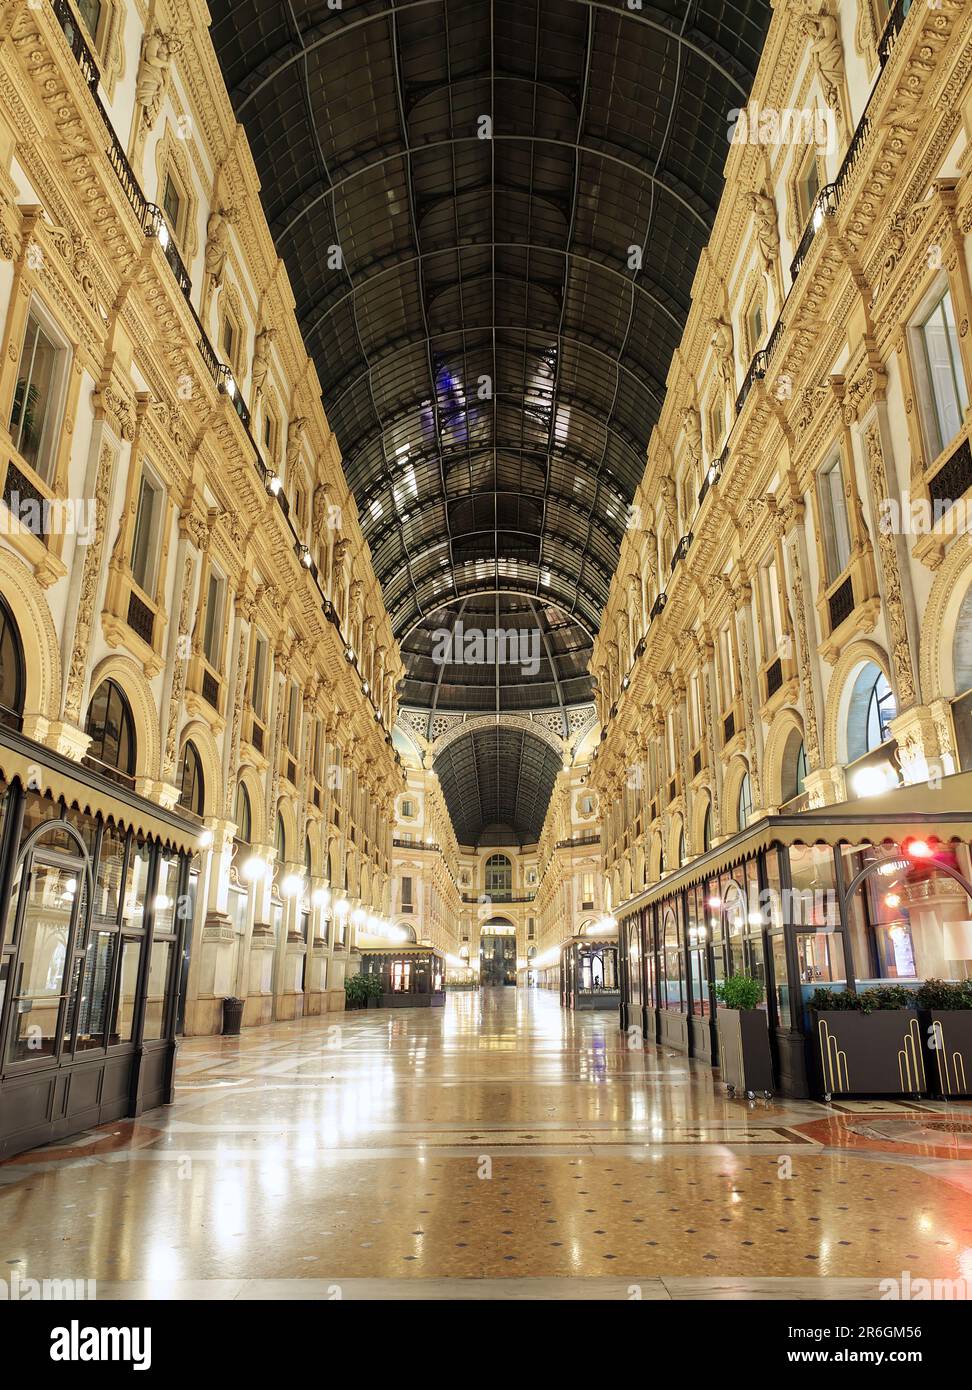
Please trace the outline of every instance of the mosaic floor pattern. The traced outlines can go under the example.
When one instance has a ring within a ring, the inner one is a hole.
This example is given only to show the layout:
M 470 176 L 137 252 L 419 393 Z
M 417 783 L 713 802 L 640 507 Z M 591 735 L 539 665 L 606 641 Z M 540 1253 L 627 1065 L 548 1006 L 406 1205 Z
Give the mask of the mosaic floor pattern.
M 972 1280 L 972 1109 L 965 1106 L 729 1099 L 708 1067 L 657 1048 L 629 1050 L 612 1013 L 567 1015 L 553 996 L 508 990 L 451 996 L 443 1010 L 374 1011 L 277 1024 L 233 1038 L 189 1038 L 180 1047 L 175 1104 L 0 1163 L 0 1262 L 22 1276 L 96 1279 L 99 1297 L 284 1298 L 373 1297 L 878 1298 L 880 1280 L 903 1276 Z

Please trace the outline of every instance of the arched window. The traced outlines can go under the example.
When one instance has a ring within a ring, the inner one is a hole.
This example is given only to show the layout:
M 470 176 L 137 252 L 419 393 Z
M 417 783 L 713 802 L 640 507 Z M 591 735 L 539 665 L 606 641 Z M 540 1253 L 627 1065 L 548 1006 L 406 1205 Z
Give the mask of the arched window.
M 187 741 L 184 747 L 181 763 L 179 806 L 200 817 L 204 814 L 204 781 L 200 757 L 195 746 L 191 741 Z
M 236 824 L 236 838 L 246 843 L 251 842 L 252 830 L 252 820 L 250 800 L 247 790 L 244 784 L 240 782 L 237 788 L 234 816 Z
M 499 854 L 494 854 L 487 859 L 485 867 L 485 892 L 490 895 L 500 892 L 510 892 L 512 888 L 512 863 L 506 856 Z
M 93 695 L 89 705 L 85 729 L 91 740 L 86 756 L 100 771 L 117 780 L 129 780 L 134 776 L 136 757 L 136 745 L 133 721 L 128 702 L 120 687 L 113 680 L 109 679 L 102 682 Z
M 24 690 L 24 664 L 22 647 L 18 628 L 5 601 L 0 596 L 0 723 L 19 729 L 23 712 Z
M 286 834 L 282 814 L 278 811 L 276 819 L 276 847 L 277 863 L 281 864 L 285 862 L 287 857 L 286 852 Z
M 304 857 L 305 871 L 308 880 L 312 877 L 312 854 L 309 836 L 305 838 L 305 853 Z
M 963 599 L 957 616 L 952 646 L 953 673 L 956 694 L 960 695 L 972 688 L 972 585 L 970 585 Z
M 807 772 L 807 763 L 804 743 L 797 730 L 793 730 L 788 738 L 783 756 L 781 782 L 782 800 L 784 804 L 802 795 L 804 791 Z
M 703 851 L 705 852 L 711 849 L 712 845 L 712 813 L 711 802 L 706 807 L 703 825 Z
M 866 662 L 855 680 L 851 695 L 847 727 L 847 761 L 851 763 L 877 748 L 891 738 L 890 723 L 896 716 L 896 707 L 893 692 L 884 674 L 875 662 Z
M 752 797 L 750 776 L 748 770 L 744 775 L 740 786 L 737 804 L 737 828 L 744 829 L 747 825 L 752 809 Z
M 684 823 L 679 827 L 679 834 L 677 846 L 677 863 L 676 867 L 681 867 L 685 861 L 685 842 Z

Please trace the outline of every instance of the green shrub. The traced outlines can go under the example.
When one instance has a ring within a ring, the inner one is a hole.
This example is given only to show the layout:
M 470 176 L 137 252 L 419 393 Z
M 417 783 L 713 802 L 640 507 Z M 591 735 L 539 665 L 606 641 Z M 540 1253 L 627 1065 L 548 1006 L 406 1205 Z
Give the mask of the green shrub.
M 945 1011 L 967 1009 L 972 1009 L 972 981 L 950 982 L 932 978 L 923 982 L 915 992 L 916 1001 L 919 1007 L 924 1009 Z
M 367 990 L 366 977 L 359 974 L 346 976 L 344 983 L 346 999 L 346 1004 L 361 1006 L 367 1001 Z
M 742 974 L 735 974 L 716 985 L 716 993 L 718 998 L 727 1008 L 744 1010 L 757 1008 L 763 998 L 763 987 L 757 980 Z
M 862 991 L 860 995 L 862 1011 L 868 1013 L 874 1011 L 891 1010 L 911 1008 L 915 1007 L 915 991 L 900 985 L 886 985 L 875 987 Z
M 862 1011 L 861 996 L 847 989 L 836 991 L 822 987 L 818 987 L 810 998 L 809 1003 L 810 1008 L 820 1012 L 829 1011 Z
M 383 993 L 383 989 L 381 976 L 377 974 L 369 974 L 358 977 L 364 982 L 364 996 L 366 1000 L 370 998 L 379 998 Z

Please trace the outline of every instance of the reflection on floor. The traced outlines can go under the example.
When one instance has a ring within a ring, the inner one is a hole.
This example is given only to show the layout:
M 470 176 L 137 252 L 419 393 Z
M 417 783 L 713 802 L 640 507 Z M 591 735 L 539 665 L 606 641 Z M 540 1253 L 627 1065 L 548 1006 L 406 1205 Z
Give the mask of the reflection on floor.
M 729 1100 L 707 1067 L 655 1048 L 628 1050 L 613 1013 L 567 1015 L 551 995 L 500 989 L 449 996 L 445 1008 L 363 1012 L 274 1025 L 233 1038 L 188 1039 L 180 1049 L 176 1104 L 0 1164 L 0 1261 L 23 1278 L 96 1278 L 99 1297 L 769 1297 L 878 1297 L 882 1278 L 972 1278 L 972 1153 L 962 1129 L 972 1118 L 966 1106 Z M 957 1121 L 954 1135 L 939 1126 L 950 1115 Z

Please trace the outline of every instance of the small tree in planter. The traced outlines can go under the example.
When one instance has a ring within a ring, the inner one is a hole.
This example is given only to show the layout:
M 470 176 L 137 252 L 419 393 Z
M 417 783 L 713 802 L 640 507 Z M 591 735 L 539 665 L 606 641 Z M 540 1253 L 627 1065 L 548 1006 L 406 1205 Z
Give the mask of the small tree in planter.
M 383 989 L 381 977 L 377 974 L 370 974 L 359 977 L 364 981 L 364 996 L 365 1006 L 369 1008 L 380 1007 L 382 1000 Z
M 972 1095 L 972 981 L 950 982 L 930 978 L 921 984 L 915 992 L 924 1038 L 929 1054 L 929 1076 L 937 1080 L 937 1092 L 944 1099 Z
M 353 1009 L 365 1007 L 366 993 L 365 977 L 358 975 L 345 976 L 345 983 L 346 1008 Z
M 916 992 L 901 985 L 886 985 L 860 991 L 816 989 L 809 1002 L 815 1021 L 815 1038 L 824 1100 L 835 1094 L 884 1095 L 889 1094 L 920 1096 L 927 1087 L 920 1024 L 915 1010 Z
M 721 1006 L 718 1012 L 718 1023 L 721 1075 L 730 1095 L 743 1089 L 751 1100 L 761 1090 L 767 1098 L 771 1095 L 774 1082 L 766 1013 L 759 1006 L 765 996 L 762 984 L 750 976 L 736 974 L 716 985 L 716 994 Z

